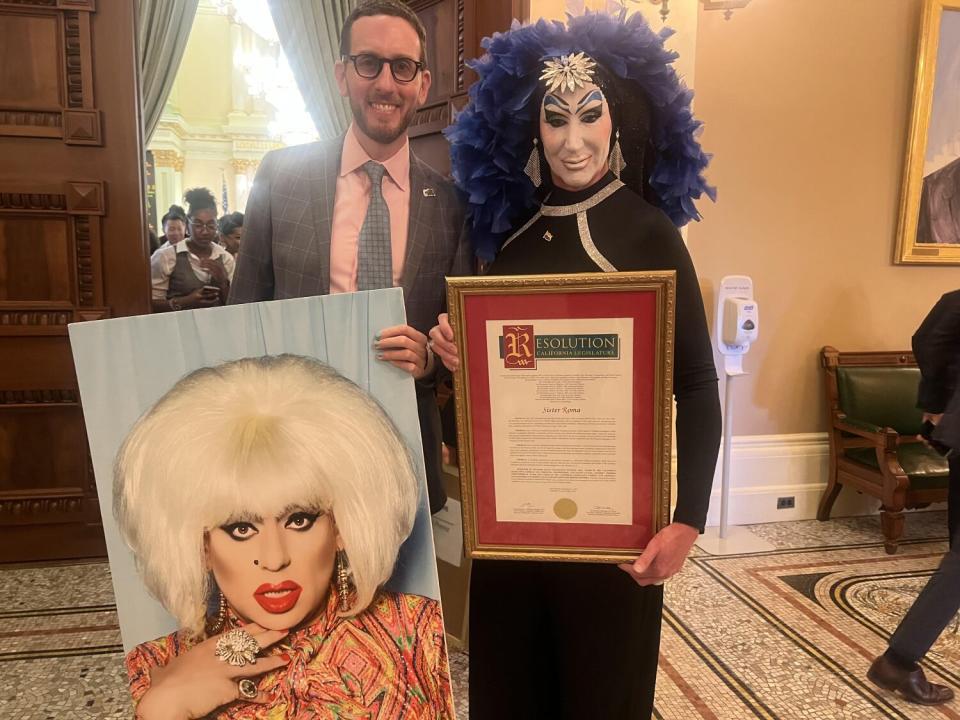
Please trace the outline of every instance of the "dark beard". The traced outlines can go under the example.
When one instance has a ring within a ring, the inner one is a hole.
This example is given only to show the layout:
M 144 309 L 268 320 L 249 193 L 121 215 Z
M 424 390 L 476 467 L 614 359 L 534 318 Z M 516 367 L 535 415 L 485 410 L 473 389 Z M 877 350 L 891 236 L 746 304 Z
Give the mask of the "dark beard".
M 351 99 L 350 103 L 354 121 L 363 133 L 372 140 L 383 145 L 388 145 L 406 133 L 417 107 L 412 104 L 396 129 L 380 128 L 371 128 L 366 122 L 364 111 L 364 105 L 358 105 Z M 366 98 L 361 103 L 367 103 Z

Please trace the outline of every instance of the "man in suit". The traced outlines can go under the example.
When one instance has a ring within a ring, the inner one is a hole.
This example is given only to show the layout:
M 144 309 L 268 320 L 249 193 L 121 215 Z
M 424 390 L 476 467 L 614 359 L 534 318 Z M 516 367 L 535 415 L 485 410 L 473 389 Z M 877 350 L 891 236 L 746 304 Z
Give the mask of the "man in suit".
M 918 664 L 960 609 L 960 289 L 944 295 L 927 316 L 913 337 L 913 349 L 921 374 L 917 405 L 924 410 L 924 419 L 935 426 L 932 435 L 935 448 L 947 454 L 949 465 L 948 522 L 950 547 L 941 563 L 891 637 L 887 651 L 875 660 L 868 671 L 868 678 L 882 687 L 900 693 L 910 702 L 931 705 L 947 702 L 955 696 L 950 687 L 929 682 Z
M 960 157 L 923 179 L 917 235 L 916 243 L 951 244 L 960 244 Z
M 408 324 L 383 329 L 375 340 L 377 358 L 401 368 L 415 377 L 431 509 L 436 513 L 446 502 L 441 480 L 440 423 L 433 381 L 436 365 L 425 336 L 445 307 L 445 276 L 470 274 L 472 262 L 466 231 L 464 207 L 453 185 L 411 153 L 406 130 L 417 109 L 426 101 L 431 79 L 426 66 L 425 29 L 417 16 L 399 0 L 375 0 L 360 5 L 346 18 L 341 34 L 341 59 L 333 69 L 340 92 L 348 98 L 354 120 L 343 138 L 286 148 L 268 153 L 259 167 L 247 205 L 245 231 L 229 301 L 241 303 L 399 286 L 403 287 Z

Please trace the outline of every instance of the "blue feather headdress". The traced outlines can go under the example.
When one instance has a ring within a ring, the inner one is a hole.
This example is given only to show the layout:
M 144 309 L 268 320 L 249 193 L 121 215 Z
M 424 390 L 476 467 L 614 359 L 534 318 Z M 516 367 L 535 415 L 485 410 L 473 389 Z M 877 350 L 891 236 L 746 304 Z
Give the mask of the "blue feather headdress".
M 562 22 L 541 20 L 523 27 L 515 20 L 510 31 L 482 40 L 486 55 L 468 64 L 480 77 L 470 88 L 470 103 L 444 132 L 450 142 L 453 177 L 458 186 L 467 194 L 475 253 L 483 260 L 492 260 L 510 232 L 531 214 L 537 202 L 535 188 L 523 171 L 536 131 L 531 122 L 530 106 L 536 96 L 544 60 L 580 51 L 597 61 L 620 82 L 635 83 L 649 99 L 653 116 L 650 140 L 656 156 L 647 181 L 654 201 L 678 227 L 701 218 L 693 202 L 704 194 L 715 200 L 715 191 L 702 176 L 709 159 L 696 139 L 701 126 L 691 113 L 692 92 L 683 85 L 671 64 L 678 55 L 664 48 L 663 41 L 673 33 L 668 28 L 655 33 L 639 13 L 617 17 L 599 13 L 587 13 Z

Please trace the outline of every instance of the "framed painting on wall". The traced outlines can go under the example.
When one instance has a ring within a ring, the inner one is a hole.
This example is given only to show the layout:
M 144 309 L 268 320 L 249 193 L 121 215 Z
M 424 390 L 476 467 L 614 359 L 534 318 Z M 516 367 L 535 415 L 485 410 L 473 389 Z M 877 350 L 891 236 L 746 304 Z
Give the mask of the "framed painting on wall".
M 900 214 L 894 262 L 900 264 L 960 264 L 960 0 L 925 0 L 922 16 L 908 145 L 901 199 Z

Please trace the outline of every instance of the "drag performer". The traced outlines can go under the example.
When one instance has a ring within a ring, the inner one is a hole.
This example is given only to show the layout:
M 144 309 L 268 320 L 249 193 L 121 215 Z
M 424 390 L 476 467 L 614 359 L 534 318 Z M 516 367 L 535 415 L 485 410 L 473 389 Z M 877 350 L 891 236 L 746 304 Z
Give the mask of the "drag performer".
M 454 715 L 440 607 L 436 600 L 381 589 L 392 572 L 400 545 L 411 531 L 416 510 L 418 484 L 405 446 L 390 420 L 370 397 L 327 366 L 302 356 L 249 358 L 195 371 L 183 379 L 135 424 L 117 456 L 114 483 L 115 515 L 148 589 L 178 621 L 181 631 L 137 646 L 126 659 L 138 719 L 211 717 L 244 720 L 272 718 L 378 718 L 383 720 L 452 719 Z
M 480 79 L 471 89 L 471 102 L 447 133 L 452 143 L 453 177 L 469 197 L 475 250 L 494 275 L 662 270 L 677 271 L 674 390 L 677 403 L 678 497 L 673 522 L 656 534 L 635 563 L 621 565 L 475 560 L 470 589 L 470 720 L 596 718 L 608 720 L 650 718 L 655 690 L 664 581 L 679 571 L 705 521 L 721 430 L 716 373 L 697 276 L 677 227 L 698 216 L 693 200 L 712 192 L 701 175 L 708 161 L 695 138 L 699 125 L 690 114 L 691 97 L 670 65 L 676 56 L 662 47 L 669 31 L 654 33 L 638 13 L 628 18 L 589 13 L 563 23 L 542 21 L 485 39 L 486 55 L 472 65 Z M 451 370 L 459 364 L 449 325 L 443 315 L 431 334 L 434 349 Z

